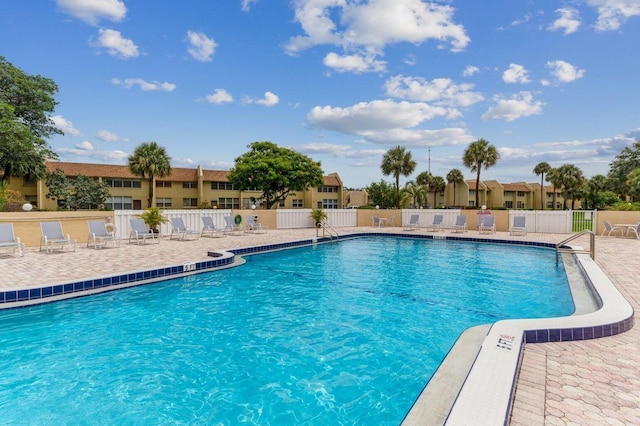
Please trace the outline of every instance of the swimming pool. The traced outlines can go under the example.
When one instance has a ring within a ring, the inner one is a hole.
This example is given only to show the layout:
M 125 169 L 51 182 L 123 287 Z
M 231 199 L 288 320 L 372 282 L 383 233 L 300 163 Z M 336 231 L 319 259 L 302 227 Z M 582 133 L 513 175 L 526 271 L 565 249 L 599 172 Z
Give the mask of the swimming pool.
M 556 266 L 553 251 L 500 245 L 389 238 L 360 238 L 344 242 L 251 256 L 243 267 L 188 277 L 96 296 L 0 313 L 0 352 L 7 367 L 0 374 L 0 406 L 8 423 L 58 423 L 67 421 L 120 423 L 281 424 L 352 424 L 357 423 L 398 424 L 461 331 L 470 326 L 506 318 L 561 316 L 572 313 L 573 307 L 562 265 Z M 449 272 L 437 276 L 437 269 Z

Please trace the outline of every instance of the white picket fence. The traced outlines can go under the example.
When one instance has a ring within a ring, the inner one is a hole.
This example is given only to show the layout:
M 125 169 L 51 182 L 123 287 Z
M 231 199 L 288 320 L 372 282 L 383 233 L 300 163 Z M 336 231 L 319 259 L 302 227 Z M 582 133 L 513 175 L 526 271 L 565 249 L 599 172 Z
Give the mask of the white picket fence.
M 415 214 L 419 214 L 419 220 L 418 222 L 421 227 L 427 227 L 432 225 L 436 214 L 443 216 L 443 226 L 448 227 L 455 224 L 457 216 L 461 213 L 461 209 L 402 209 L 402 225 L 405 226 L 409 224 L 411 216 Z
M 277 227 L 280 229 L 305 228 L 312 227 L 316 224 L 310 217 L 311 209 L 277 209 Z M 353 209 L 326 209 L 323 211 L 327 213 L 327 222 L 333 227 L 353 227 L 357 226 L 357 210 Z
M 509 210 L 509 224 L 512 225 L 514 216 L 525 216 L 527 232 L 540 233 L 567 233 L 578 232 L 585 229 L 595 232 L 597 213 L 596 211 L 580 210 L 576 211 L 568 210 L 539 210 L 533 211 L 513 210 Z

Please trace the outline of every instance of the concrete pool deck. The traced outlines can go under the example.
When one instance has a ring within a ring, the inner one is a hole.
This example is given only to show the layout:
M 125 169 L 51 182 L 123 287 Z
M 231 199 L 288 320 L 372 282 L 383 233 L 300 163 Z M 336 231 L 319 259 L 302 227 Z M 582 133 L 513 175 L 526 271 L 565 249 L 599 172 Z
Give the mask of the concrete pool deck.
M 634 327 L 630 331 L 610 337 L 572 342 L 526 344 L 523 359 L 516 387 L 510 425 L 565 425 L 640 424 L 640 327 Z M 28 247 L 23 258 L 0 253 L 0 264 L 4 273 L 0 277 L 0 289 L 25 289 L 89 278 L 212 259 L 207 256 L 208 251 L 253 246 L 314 238 L 316 229 L 292 229 L 288 230 L 271 230 L 267 233 L 183 241 L 163 239 L 160 244 L 130 245 L 124 240 L 120 248 L 90 249 L 79 243 L 76 252 L 47 254 Z M 613 237 L 596 237 L 596 262 L 635 310 L 639 308 L 640 294 L 640 241 Z M 569 236 L 564 234 L 530 234 L 525 237 L 510 237 L 507 232 L 490 235 L 469 231 L 463 237 L 494 238 L 557 243 Z M 377 231 L 378 228 L 341 228 L 337 230 L 342 234 Z M 379 229 L 385 232 L 403 232 L 401 227 Z M 588 247 L 588 239 L 585 237 L 574 244 Z M 411 233 L 425 233 L 422 229 Z

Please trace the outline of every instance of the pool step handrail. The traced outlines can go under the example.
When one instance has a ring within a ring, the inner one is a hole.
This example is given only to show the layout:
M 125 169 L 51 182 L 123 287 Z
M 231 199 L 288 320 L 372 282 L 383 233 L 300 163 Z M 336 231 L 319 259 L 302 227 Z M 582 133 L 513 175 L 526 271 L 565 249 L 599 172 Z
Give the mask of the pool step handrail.
M 572 235 L 564 240 L 560 242 L 555 245 L 556 253 L 556 264 L 558 261 L 560 252 L 583 253 L 590 254 L 590 257 L 595 260 L 595 233 L 590 230 L 584 230 Z M 587 234 L 589 234 L 590 238 L 590 245 L 589 250 L 582 250 L 562 247 L 567 243 Z
M 339 234 L 336 229 L 331 226 L 328 222 L 324 221 L 323 221 L 321 225 L 323 230 L 323 237 L 325 237 L 327 233 L 329 236 L 331 241 L 333 241 L 334 236 L 335 237 L 337 241 L 339 238 Z

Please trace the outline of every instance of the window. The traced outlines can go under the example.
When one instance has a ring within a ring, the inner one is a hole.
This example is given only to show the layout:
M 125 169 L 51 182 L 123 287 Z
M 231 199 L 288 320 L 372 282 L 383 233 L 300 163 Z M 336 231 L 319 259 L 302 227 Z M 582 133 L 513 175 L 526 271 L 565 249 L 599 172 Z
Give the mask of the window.
M 127 179 L 105 179 L 104 182 L 107 187 L 120 188 L 141 188 L 141 180 Z
M 172 206 L 172 199 L 169 197 L 160 197 L 156 198 L 156 207 L 163 208 L 171 208 Z
M 295 208 L 303 208 L 303 200 L 301 199 L 293 199 L 292 202 L 292 207 Z
M 475 207 L 475 200 L 469 200 L 469 207 Z
M 253 200 L 250 198 L 243 198 L 243 204 L 242 202 L 243 208 L 244 209 L 251 209 L 251 206 L 255 204 L 255 200 Z
M 23 177 L 23 180 L 22 185 L 25 186 L 33 186 L 37 184 L 37 179 L 33 178 Z
M 523 197 L 525 196 L 525 192 L 523 191 L 517 191 L 517 196 L 519 197 Z
M 338 191 L 338 187 L 334 186 L 319 186 L 317 190 L 321 193 L 337 193 Z
M 155 183 L 156 188 L 171 188 L 172 184 L 172 182 L 170 181 L 156 181 L 156 185 Z
M 323 199 L 322 202 L 322 208 L 325 209 L 337 209 L 338 207 L 338 200 L 334 199 Z
M 198 207 L 198 199 L 196 198 L 183 198 L 183 207 Z
M 513 202 L 511 201 L 505 201 L 504 206 L 508 209 L 512 209 L 513 207 Z
M 553 209 L 553 202 L 547 202 L 547 206 L 546 204 L 547 209 Z
M 107 197 L 105 203 L 105 208 L 113 210 L 132 210 L 132 197 L 128 196 L 114 196 L 112 197 Z
M 231 183 L 227 182 L 211 182 L 211 189 L 214 190 L 234 190 L 233 186 Z
M 473 197 L 475 198 L 476 191 L 474 190 L 469 190 L 469 197 Z
M 197 189 L 198 187 L 198 182 L 183 182 L 182 185 L 183 189 Z
M 222 209 L 239 209 L 240 207 L 240 202 L 239 198 L 219 198 L 218 203 L 218 207 Z
M 513 197 L 513 191 L 505 191 L 504 194 L 505 197 Z
M 525 207 L 524 203 L 520 201 L 518 201 L 517 204 L 517 209 L 524 209 Z

